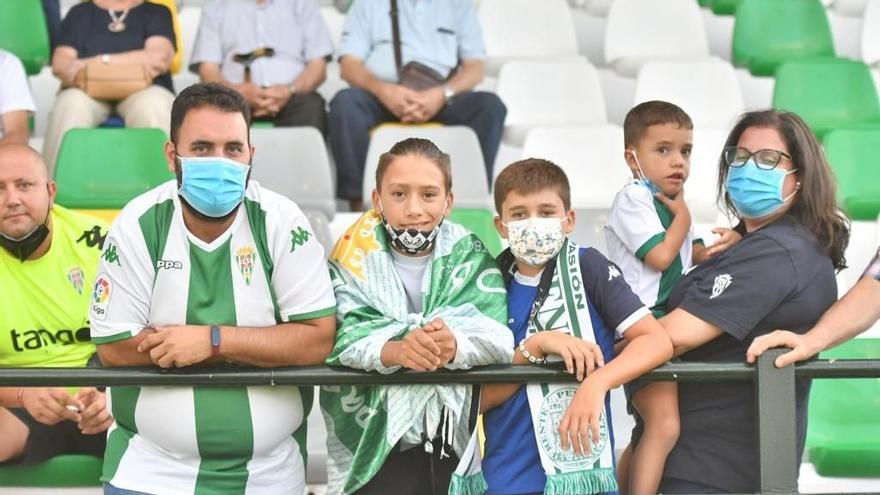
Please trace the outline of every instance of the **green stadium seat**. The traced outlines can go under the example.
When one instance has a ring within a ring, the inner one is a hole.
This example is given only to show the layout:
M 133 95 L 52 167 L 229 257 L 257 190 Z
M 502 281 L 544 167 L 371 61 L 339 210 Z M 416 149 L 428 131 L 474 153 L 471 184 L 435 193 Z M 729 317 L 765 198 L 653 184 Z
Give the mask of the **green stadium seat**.
M 269 129 L 274 128 L 274 123 L 269 121 L 252 121 L 251 124 L 251 128 L 254 129 Z
M 8 0 L 3 2 L 2 13 L 0 17 L 0 47 L 16 55 L 22 62 L 28 75 L 35 75 L 50 61 L 48 30 L 40 0 Z
M 875 127 L 853 128 L 833 130 L 824 138 L 824 146 L 829 163 L 835 173 L 838 184 L 837 196 L 842 208 L 854 220 L 874 221 L 880 214 L 880 168 L 876 160 L 877 151 L 880 147 L 880 124 Z
M 72 129 L 65 134 L 59 154 L 54 178 L 58 186 L 57 203 L 68 208 L 83 209 L 119 209 L 136 196 L 174 177 L 168 170 L 163 148 L 167 138 L 164 132 L 158 129 Z
M 714 0 L 711 5 L 711 8 L 714 14 L 719 15 L 735 15 L 737 7 L 742 3 L 742 0 Z
M 92 456 L 84 455 L 63 455 L 51 459 L 43 463 L 26 467 L 18 467 L 12 466 L 0 467 L 0 487 L 75 487 L 100 486 L 99 479 L 101 475 L 103 460 Z
M 822 138 L 832 129 L 859 124 L 880 122 L 880 104 L 870 71 L 867 65 L 861 62 L 843 59 L 826 59 L 785 63 L 778 69 L 774 90 L 773 103 L 774 108 L 789 110 L 799 114 L 813 129 L 817 136 Z
M 754 76 L 773 76 L 778 66 L 785 62 L 807 58 L 822 57 L 833 57 L 835 53 L 829 22 L 820 0 L 741 0 L 736 10 L 733 43 L 733 59 L 734 65 L 748 68 Z
M 455 207 L 448 217 L 450 221 L 457 223 L 467 228 L 474 233 L 485 245 L 493 257 L 497 256 L 502 250 L 502 246 L 501 239 L 494 225 L 494 216 L 488 209 L 472 208 L 459 208 Z
M 880 422 L 877 417 L 880 412 L 880 379 L 825 379 L 814 380 L 810 397 L 807 442 L 809 457 L 819 475 L 825 476 L 880 477 Z M 821 354 L 822 359 L 880 359 L 880 339 L 855 339 Z

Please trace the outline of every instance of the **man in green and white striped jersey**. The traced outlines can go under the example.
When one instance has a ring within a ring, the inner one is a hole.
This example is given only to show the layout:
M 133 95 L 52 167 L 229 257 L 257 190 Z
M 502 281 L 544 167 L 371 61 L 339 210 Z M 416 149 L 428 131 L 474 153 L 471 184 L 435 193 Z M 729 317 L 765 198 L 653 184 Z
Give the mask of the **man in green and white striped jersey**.
M 136 198 L 123 209 L 107 236 L 91 299 L 92 337 L 106 366 L 156 365 L 166 368 L 227 361 L 262 367 L 323 363 L 333 344 L 335 332 L 335 302 L 323 251 L 302 211 L 291 201 L 248 180 L 253 149 L 249 142 L 249 109 L 241 94 L 220 85 L 199 83 L 182 91 L 173 104 L 171 120 L 171 141 L 165 144 L 166 159 L 176 178 Z M 312 388 L 277 387 L 113 387 L 108 396 L 115 422 L 109 431 L 103 476 L 105 494 L 126 493 L 183 494 L 234 494 L 303 493 L 306 420 L 312 400 Z

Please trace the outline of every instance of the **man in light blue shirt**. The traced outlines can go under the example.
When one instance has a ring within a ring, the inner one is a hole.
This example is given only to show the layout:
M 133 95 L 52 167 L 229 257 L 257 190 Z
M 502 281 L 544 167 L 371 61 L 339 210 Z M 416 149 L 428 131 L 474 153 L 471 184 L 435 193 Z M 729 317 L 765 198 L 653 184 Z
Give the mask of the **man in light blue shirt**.
M 255 120 L 268 120 L 279 126 L 312 126 L 326 134 L 326 103 L 315 90 L 326 78 L 326 63 L 333 51 L 332 40 L 314 0 L 213 0 L 204 6 L 191 60 L 190 70 L 198 73 L 202 82 L 218 82 L 237 89 L 248 102 Z M 275 54 L 254 59 L 249 65 L 249 81 L 245 76 L 245 65 L 234 60 L 235 55 L 250 53 L 262 48 L 271 48 Z
M 451 74 L 444 84 L 420 92 L 400 85 L 392 41 L 391 0 L 355 0 L 349 11 L 345 22 L 339 51 L 342 76 L 352 87 L 341 91 L 331 100 L 329 120 L 331 147 L 337 167 L 337 197 L 349 200 L 353 210 L 362 209 L 362 183 L 370 129 L 383 122 L 419 123 L 431 121 L 449 125 L 466 125 L 475 131 L 481 144 L 488 180 L 492 179 L 492 168 L 501 138 L 506 109 L 498 97 L 490 93 L 470 91 L 483 79 L 485 51 L 478 19 L 472 0 L 397 0 L 401 50 L 401 66 L 416 60 L 443 75 Z

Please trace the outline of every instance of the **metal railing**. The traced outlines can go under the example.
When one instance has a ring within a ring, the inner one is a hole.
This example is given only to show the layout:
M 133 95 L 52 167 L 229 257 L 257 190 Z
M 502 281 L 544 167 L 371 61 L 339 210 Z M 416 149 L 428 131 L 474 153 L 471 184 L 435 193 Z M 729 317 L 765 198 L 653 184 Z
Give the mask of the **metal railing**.
M 165 370 L 157 368 L 0 368 L 0 386 L 230 386 L 260 386 L 289 385 L 308 386 L 353 384 L 362 385 L 441 384 L 472 384 L 538 382 L 561 383 L 574 381 L 574 377 L 559 369 L 547 367 L 498 365 L 477 368 L 466 371 L 439 370 L 431 373 L 403 372 L 385 375 L 349 369 L 321 366 L 264 369 L 244 368 L 196 368 L 177 370 Z M 759 492 L 765 494 L 797 494 L 797 475 L 800 459 L 796 459 L 795 378 L 880 378 L 880 360 L 819 360 L 779 369 L 772 362 L 785 351 L 776 348 L 765 353 L 754 366 L 743 363 L 670 363 L 648 373 L 642 378 L 654 381 L 750 381 L 754 383 L 756 402 L 756 422 L 759 470 Z

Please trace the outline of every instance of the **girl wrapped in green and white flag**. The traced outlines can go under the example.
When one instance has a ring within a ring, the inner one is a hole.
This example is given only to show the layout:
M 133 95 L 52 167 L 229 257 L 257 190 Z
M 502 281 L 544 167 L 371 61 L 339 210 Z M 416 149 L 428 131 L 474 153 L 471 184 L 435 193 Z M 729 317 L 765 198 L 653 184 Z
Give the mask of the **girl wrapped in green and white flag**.
M 507 304 L 503 278 L 486 248 L 474 234 L 445 219 L 452 207 L 450 159 L 428 140 L 412 138 L 399 142 L 380 158 L 372 200 L 374 206 L 346 231 L 335 247 L 331 259 L 331 275 L 338 306 L 338 327 L 335 346 L 326 363 L 388 374 L 404 368 L 423 372 L 511 362 L 514 341 L 506 327 Z M 357 386 L 326 386 L 321 389 L 320 402 L 328 430 L 328 493 L 416 495 L 426 493 L 446 494 L 458 462 L 474 444 L 469 444 L 480 399 L 469 385 Z

